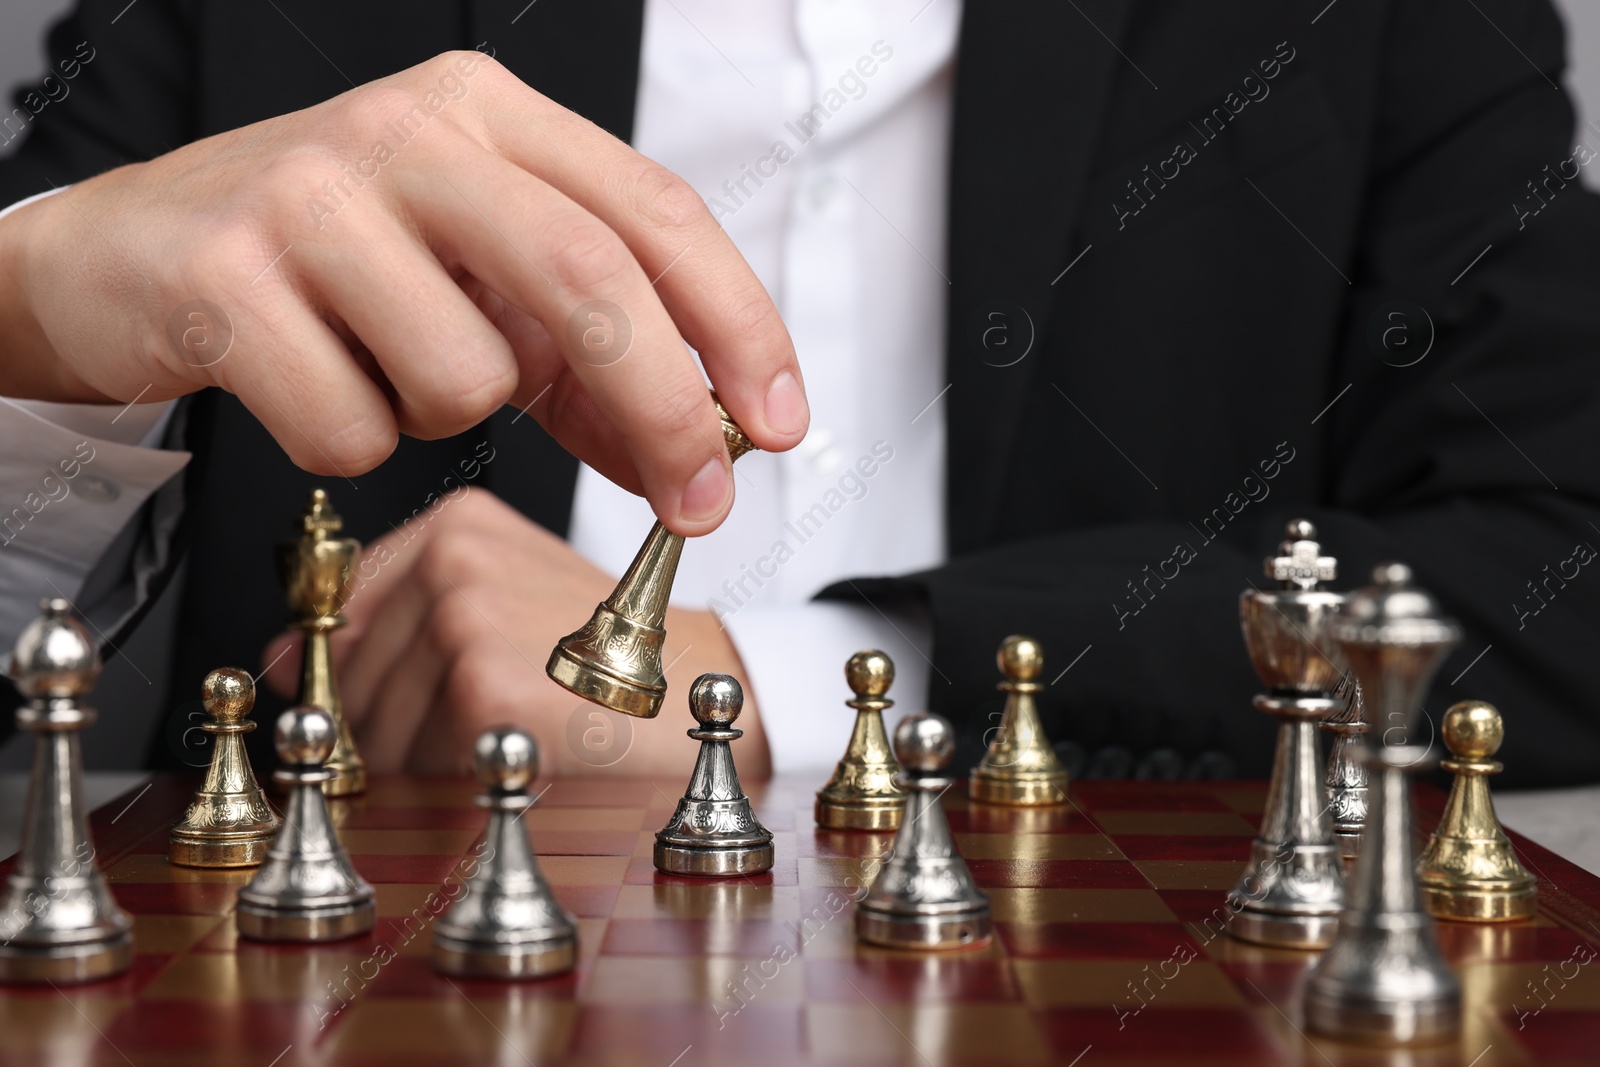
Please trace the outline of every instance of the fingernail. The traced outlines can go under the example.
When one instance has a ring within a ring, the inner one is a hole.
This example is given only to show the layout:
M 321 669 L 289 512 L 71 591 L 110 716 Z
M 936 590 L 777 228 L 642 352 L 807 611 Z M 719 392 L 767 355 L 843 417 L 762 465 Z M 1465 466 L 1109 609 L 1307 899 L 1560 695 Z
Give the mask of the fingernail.
M 764 414 L 769 427 L 780 433 L 787 434 L 796 433 L 805 429 L 809 420 L 809 406 L 800 383 L 791 371 L 785 370 L 774 380 L 765 397 Z
M 680 514 L 683 519 L 692 522 L 701 522 L 714 518 L 724 510 L 731 488 L 729 473 L 721 457 L 717 456 L 708 461 L 687 485 L 680 502 Z

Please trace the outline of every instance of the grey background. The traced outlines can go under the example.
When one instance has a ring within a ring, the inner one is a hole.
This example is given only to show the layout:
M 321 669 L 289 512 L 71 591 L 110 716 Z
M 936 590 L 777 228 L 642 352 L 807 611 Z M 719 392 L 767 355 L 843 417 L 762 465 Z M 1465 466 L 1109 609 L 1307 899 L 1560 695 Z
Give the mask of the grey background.
M 94 699 L 102 714 L 100 724 L 84 736 L 85 765 L 93 771 L 139 767 L 143 746 L 129 734 L 142 735 L 159 710 L 154 706 L 164 688 L 167 658 L 160 636 L 171 632 L 169 603 L 160 604 L 141 631 L 108 666 Z M 1600 788 L 1502 797 L 1499 805 L 1506 823 L 1600 874 L 1600 832 L 1588 817 L 1600 793 Z M 5 0 L 0 12 L 0 88 L 6 92 L 8 112 L 10 91 L 20 83 L 39 79 L 60 57 L 46 57 L 43 34 L 50 22 L 71 6 L 71 0 Z M 1568 86 L 1577 98 L 1579 118 L 1574 138 L 1600 150 L 1600 5 L 1593 0 L 1555 0 L 1567 21 L 1569 36 Z M 24 776 L 0 774 L 0 857 L 11 851 Z M 139 779 L 124 776 L 96 776 L 90 790 L 96 802 L 109 798 Z M 0 771 L 27 767 L 27 738 L 17 738 L 0 750 Z M 1599 168 L 1585 168 L 1586 181 L 1600 189 Z M 240 666 L 252 662 L 256 651 L 243 649 Z M 1515 192 L 1508 192 L 1508 211 Z

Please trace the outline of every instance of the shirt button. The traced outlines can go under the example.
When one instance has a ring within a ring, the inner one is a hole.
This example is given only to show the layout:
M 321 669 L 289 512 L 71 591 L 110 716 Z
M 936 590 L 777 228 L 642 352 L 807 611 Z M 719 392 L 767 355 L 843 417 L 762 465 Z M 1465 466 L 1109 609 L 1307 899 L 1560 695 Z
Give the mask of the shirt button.
M 823 174 L 812 181 L 808 190 L 811 206 L 814 211 L 821 212 L 836 198 L 840 184 L 839 180 L 831 174 Z

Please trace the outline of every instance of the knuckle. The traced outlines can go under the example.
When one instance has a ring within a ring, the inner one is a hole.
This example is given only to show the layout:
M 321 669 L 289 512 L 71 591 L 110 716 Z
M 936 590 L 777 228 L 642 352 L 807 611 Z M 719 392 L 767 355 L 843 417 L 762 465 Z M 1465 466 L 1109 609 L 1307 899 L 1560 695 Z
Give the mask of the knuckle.
M 776 307 L 766 292 L 758 290 L 728 302 L 719 315 L 725 329 L 739 340 L 752 341 L 782 332 L 784 328 Z
M 477 643 L 483 641 L 487 625 L 467 598 L 471 593 L 464 594 L 448 586 L 435 602 L 429 614 L 427 625 L 429 639 L 447 657 L 460 658 Z M 435 543 L 441 543 L 448 539 L 440 538 Z
M 396 123 L 415 110 L 420 110 L 424 119 L 428 116 L 420 95 L 394 84 L 370 84 L 345 94 L 337 112 L 342 135 L 356 138 L 355 144 L 366 144 L 372 132 L 383 130 L 391 123 Z
M 419 576 L 440 606 L 450 603 L 452 612 L 457 607 L 470 609 L 470 604 L 457 592 L 475 581 L 483 565 L 483 551 L 457 528 L 444 527 L 436 531 L 423 547 L 418 559 Z M 474 610 L 473 617 L 478 618 Z
M 655 227 L 681 231 L 701 229 L 711 216 L 703 201 L 690 185 L 667 168 L 648 160 L 631 182 L 638 212 Z
M 591 217 L 573 220 L 560 227 L 554 235 L 553 263 L 562 285 L 572 292 L 583 293 L 614 289 L 636 264 L 621 239 L 604 224 Z
M 515 365 L 497 358 L 492 360 L 486 359 L 476 365 L 474 374 L 462 377 L 468 380 L 458 386 L 429 393 L 417 420 L 419 432 L 432 436 L 452 436 L 480 423 L 506 403 L 514 392 L 518 381 Z

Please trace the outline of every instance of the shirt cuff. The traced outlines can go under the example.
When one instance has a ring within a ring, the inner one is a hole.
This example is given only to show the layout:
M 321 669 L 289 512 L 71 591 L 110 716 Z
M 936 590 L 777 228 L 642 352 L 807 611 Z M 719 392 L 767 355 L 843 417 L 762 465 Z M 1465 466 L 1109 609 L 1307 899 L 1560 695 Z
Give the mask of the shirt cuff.
M 926 708 L 932 629 L 931 618 L 921 606 L 897 605 L 883 612 L 870 605 L 828 602 L 765 606 L 750 605 L 719 617 L 740 657 L 768 739 L 774 773 L 814 776 L 830 773 L 847 747 L 854 714 L 844 703 L 852 697 L 843 675 L 845 662 L 857 651 L 874 648 L 885 652 L 896 665 L 896 680 L 888 695 L 897 703 L 883 714 L 890 732 L 903 716 Z M 818 668 L 826 664 L 837 664 L 837 671 Z
M 46 197 L 54 195 L 70 187 L 70 185 L 56 187 L 34 194 L 10 205 L 0 211 L 0 220 L 11 213 Z
M 0 648 L 8 648 L 36 613 L 39 599 L 50 596 L 77 597 L 87 576 L 148 498 L 188 464 L 190 452 L 143 447 L 137 442 L 158 441 L 171 415 L 171 403 L 160 412 L 142 411 L 131 429 L 139 434 L 134 443 L 112 439 L 132 435 L 123 425 L 133 414 L 118 420 L 116 406 L 46 405 L 64 417 L 62 423 L 43 417 L 35 410 L 39 405 L 0 398 Z

